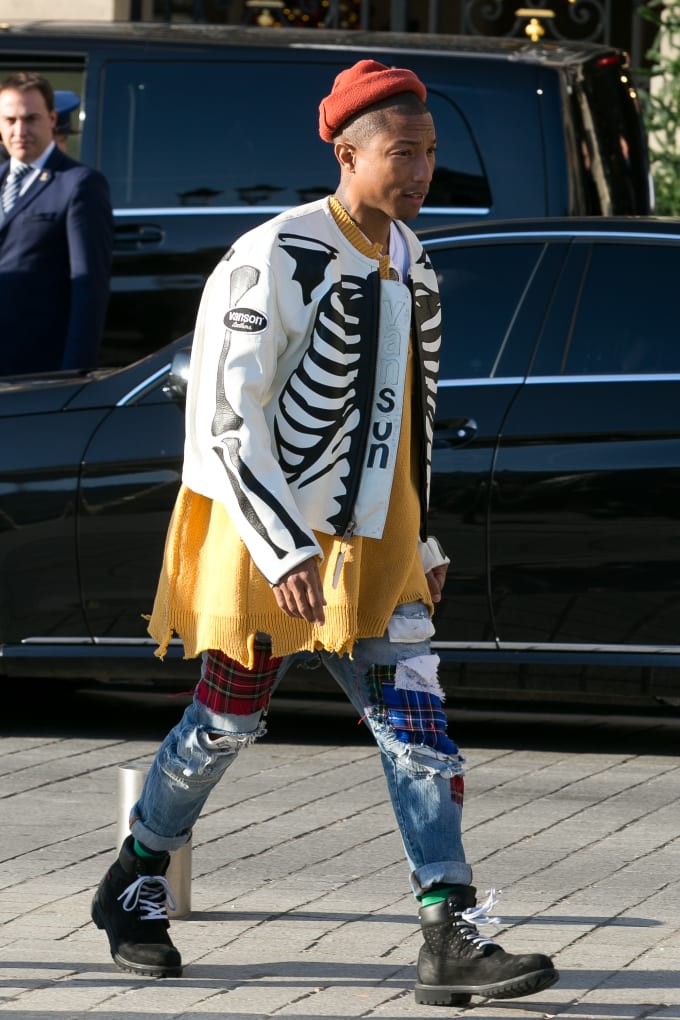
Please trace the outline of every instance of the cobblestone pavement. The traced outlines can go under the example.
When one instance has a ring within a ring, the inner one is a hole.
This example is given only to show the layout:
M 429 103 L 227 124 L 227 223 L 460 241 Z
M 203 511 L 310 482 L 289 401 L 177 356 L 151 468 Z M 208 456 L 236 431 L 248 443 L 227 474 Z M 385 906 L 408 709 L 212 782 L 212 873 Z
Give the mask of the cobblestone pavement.
M 187 965 L 182 979 L 152 980 L 117 971 L 110 958 L 106 938 L 88 920 L 93 889 L 115 854 L 118 766 L 134 760 L 150 760 L 160 738 L 184 707 L 176 699 L 86 693 L 42 709 L 5 708 L 1 722 L 0 1013 L 17 1020 L 114 1020 L 258 1020 L 262 1018 L 423 1018 L 470 1014 L 477 1020 L 560 1017 L 566 1020 L 680 1019 L 680 719 L 666 716 L 626 717 L 450 708 L 451 730 L 468 754 L 465 819 L 466 846 L 480 893 L 493 884 L 503 891 L 498 908 L 504 923 L 495 935 L 509 950 L 544 950 L 554 956 L 562 974 L 559 984 L 537 996 L 503 1002 L 476 1000 L 468 1010 L 416 1006 L 411 992 L 420 938 L 400 845 L 387 801 L 379 759 L 367 733 L 343 707 L 279 703 L 271 715 L 269 737 L 246 751 L 212 796 L 194 834 L 191 915 L 173 923 L 173 935 Z

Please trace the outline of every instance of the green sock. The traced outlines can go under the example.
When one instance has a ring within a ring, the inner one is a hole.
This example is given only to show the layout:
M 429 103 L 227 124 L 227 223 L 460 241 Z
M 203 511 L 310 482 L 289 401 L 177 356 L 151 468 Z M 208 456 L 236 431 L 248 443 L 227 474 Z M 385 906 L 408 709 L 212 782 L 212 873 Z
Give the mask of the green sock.
M 156 852 L 149 849 L 142 844 L 135 838 L 133 846 L 134 853 L 141 858 L 157 858 L 163 856 L 163 852 Z
M 435 885 L 422 894 L 420 899 L 423 906 L 425 907 L 445 901 L 449 895 L 453 891 L 453 887 L 449 885 Z

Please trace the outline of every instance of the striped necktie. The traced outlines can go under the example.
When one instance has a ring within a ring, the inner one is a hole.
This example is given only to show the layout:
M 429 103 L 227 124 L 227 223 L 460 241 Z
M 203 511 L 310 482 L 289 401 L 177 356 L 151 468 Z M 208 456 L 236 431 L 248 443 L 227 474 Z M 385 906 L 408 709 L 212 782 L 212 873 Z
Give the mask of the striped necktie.
M 9 213 L 13 207 L 19 194 L 21 188 L 22 182 L 26 175 L 32 171 L 33 167 L 22 164 L 15 164 L 7 177 L 2 194 L 2 209 L 5 214 Z

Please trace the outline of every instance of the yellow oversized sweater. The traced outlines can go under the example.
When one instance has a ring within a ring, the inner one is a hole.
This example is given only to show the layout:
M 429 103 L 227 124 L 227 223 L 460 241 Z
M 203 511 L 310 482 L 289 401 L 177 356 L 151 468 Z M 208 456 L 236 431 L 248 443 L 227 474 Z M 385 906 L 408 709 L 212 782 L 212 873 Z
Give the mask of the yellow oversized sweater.
M 325 557 L 319 567 L 327 601 L 325 623 L 321 626 L 290 618 L 279 609 L 269 583 L 255 566 L 224 505 L 181 486 L 169 526 L 162 568 L 148 630 L 159 646 L 156 654 L 162 657 L 174 632 L 183 640 L 185 657 L 191 658 L 208 649 L 218 649 L 247 667 L 252 667 L 255 633 L 271 635 L 273 655 L 280 656 L 323 648 L 341 654 L 350 653 L 357 638 L 382 636 L 396 605 L 421 600 L 432 610 L 430 594 L 418 551 L 420 516 L 417 470 L 412 434 L 413 357 L 409 351 L 403 418 L 389 510 L 382 539 L 355 537 L 344 543 L 341 538 L 314 532 Z M 377 247 L 369 243 L 339 203 L 332 201 L 332 212 L 343 232 L 362 253 L 379 258 L 381 277 L 389 276 L 389 257 L 380 257 Z M 345 553 L 337 585 L 333 587 L 333 577 L 341 548 Z

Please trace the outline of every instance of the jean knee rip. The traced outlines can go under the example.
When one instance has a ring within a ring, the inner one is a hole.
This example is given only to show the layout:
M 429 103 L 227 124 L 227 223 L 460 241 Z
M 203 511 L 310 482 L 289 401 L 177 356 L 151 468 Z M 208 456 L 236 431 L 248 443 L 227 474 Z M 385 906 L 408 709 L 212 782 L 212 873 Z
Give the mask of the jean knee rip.
M 465 760 L 455 743 L 446 732 L 446 716 L 442 704 L 443 696 L 436 677 L 438 657 L 428 655 L 403 659 L 394 666 L 374 665 L 366 672 L 371 704 L 367 714 L 377 739 L 386 752 L 394 758 L 397 765 L 432 778 L 438 776 L 447 779 L 464 775 Z
M 210 727 L 200 724 L 178 729 L 176 742 L 166 749 L 166 753 L 160 763 L 161 768 L 174 781 L 182 786 L 186 785 L 186 781 L 203 777 L 207 780 L 214 776 L 215 772 L 222 772 L 229 766 L 243 748 L 253 743 L 266 732 L 265 722 L 261 722 L 255 730 L 243 733 L 235 732 L 222 732 L 214 727 Z

